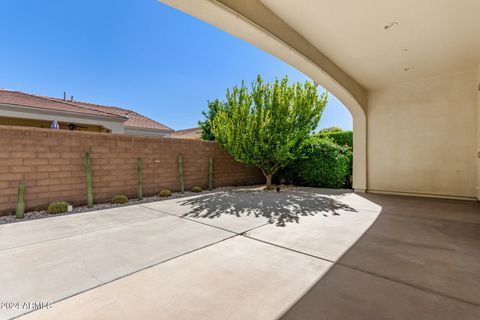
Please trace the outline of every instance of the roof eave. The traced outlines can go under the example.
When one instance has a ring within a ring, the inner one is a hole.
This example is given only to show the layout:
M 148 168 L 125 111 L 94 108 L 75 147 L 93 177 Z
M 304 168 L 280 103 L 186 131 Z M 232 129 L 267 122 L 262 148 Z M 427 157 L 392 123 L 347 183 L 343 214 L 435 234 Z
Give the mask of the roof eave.
M 0 103 L 0 106 L 7 108 L 11 111 L 21 111 L 30 113 L 35 114 L 46 114 L 68 116 L 78 118 L 82 118 L 98 120 L 117 122 L 123 123 L 127 121 L 129 117 L 120 116 L 100 115 L 84 113 L 68 111 L 54 109 L 48 108 L 42 108 L 17 104 Z

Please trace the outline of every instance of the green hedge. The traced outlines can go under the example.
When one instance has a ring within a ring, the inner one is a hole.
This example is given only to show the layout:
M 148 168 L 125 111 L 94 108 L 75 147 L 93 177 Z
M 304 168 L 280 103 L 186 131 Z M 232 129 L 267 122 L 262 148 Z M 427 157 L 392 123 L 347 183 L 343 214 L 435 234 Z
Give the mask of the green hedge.
M 280 177 L 290 182 L 318 187 L 335 188 L 343 188 L 347 176 L 351 175 L 352 169 L 352 152 L 350 147 L 344 146 L 337 144 L 330 139 L 319 138 L 318 136 L 313 136 L 306 143 L 302 150 L 302 154 L 301 158 L 291 165 L 285 168 L 279 173 Z
M 347 146 L 351 148 L 353 147 L 353 132 L 351 131 L 344 131 L 342 132 L 334 132 L 322 133 L 318 133 L 315 135 L 319 138 L 323 138 L 330 139 L 337 144 L 343 146 Z

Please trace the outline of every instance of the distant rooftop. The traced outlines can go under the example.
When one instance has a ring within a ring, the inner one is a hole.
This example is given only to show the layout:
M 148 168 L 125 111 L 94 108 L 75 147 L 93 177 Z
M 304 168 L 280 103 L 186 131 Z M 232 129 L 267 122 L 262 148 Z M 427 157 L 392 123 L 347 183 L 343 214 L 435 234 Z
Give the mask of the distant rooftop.
M 173 132 L 173 129 L 133 111 L 113 106 L 108 106 L 73 100 L 66 100 L 59 98 L 40 96 L 13 90 L 4 89 L 0 89 L 0 104 L 16 105 L 49 110 L 61 111 L 105 117 L 115 119 L 124 120 L 125 127 L 163 130 Z
M 192 128 L 180 130 L 173 132 L 172 132 L 170 136 L 173 138 L 193 139 L 197 140 L 201 139 L 201 129 L 198 127 L 194 128 Z

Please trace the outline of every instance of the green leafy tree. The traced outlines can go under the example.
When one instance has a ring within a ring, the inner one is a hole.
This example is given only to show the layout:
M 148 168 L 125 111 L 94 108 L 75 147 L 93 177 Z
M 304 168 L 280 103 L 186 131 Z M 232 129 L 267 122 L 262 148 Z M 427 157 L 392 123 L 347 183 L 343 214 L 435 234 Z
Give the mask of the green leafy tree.
M 227 101 L 223 109 L 219 110 L 212 122 L 212 131 L 218 143 L 238 161 L 247 165 L 259 167 L 262 171 L 266 178 L 266 189 L 272 189 L 272 176 L 281 168 L 292 162 L 299 156 L 302 145 L 317 126 L 327 102 L 327 92 L 319 96 L 316 88 L 311 82 L 288 84 L 288 76 L 273 83 L 264 83 L 259 75 L 255 82 L 254 81 L 250 92 L 243 82 L 240 87 L 235 86 L 232 90 L 227 90 Z
M 343 132 L 344 130 L 338 127 L 334 126 L 326 128 L 324 128 L 318 131 L 318 134 L 335 133 L 339 132 Z
M 351 148 L 353 148 L 353 132 L 351 131 L 336 131 L 332 132 L 319 132 L 313 136 L 325 139 L 329 139 L 341 146 L 347 146 Z
M 224 105 L 220 100 L 216 99 L 216 100 L 208 102 L 208 112 L 202 111 L 203 116 L 205 117 L 205 121 L 199 121 L 198 123 L 202 131 L 201 138 L 204 140 L 215 140 L 215 137 L 212 131 L 212 122 L 216 115 L 220 110 L 224 110 L 225 106 Z

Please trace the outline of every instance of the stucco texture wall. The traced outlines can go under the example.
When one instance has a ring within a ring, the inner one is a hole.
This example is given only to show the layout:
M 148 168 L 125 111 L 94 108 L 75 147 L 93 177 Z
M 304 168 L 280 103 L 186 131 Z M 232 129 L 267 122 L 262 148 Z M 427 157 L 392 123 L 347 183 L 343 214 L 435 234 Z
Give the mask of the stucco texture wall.
M 207 187 L 208 181 L 208 167 L 209 157 L 213 156 L 213 178 L 215 187 L 231 185 L 247 185 L 265 182 L 263 176 L 257 168 L 248 168 L 237 162 L 214 142 L 154 137 L 144 137 L 99 133 L 56 131 L 48 129 L 25 128 L 0 126 L 0 214 L 13 213 L 17 199 L 17 187 L 20 180 L 25 182 L 25 198 L 27 209 L 45 208 L 52 201 L 64 200 L 76 204 L 86 204 L 85 168 L 84 157 L 85 152 L 91 152 L 94 202 L 110 201 L 114 194 L 125 194 L 134 199 L 137 195 L 137 158 L 141 158 L 143 165 L 143 191 L 145 195 L 157 194 L 161 189 L 179 190 L 178 169 L 178 154 L 183 153 L 184 176 L 186 189 L 196 186 Z
M 477 70 L 477 79 L 476 83 L 477 89 L 477 185 L 476 189 L 477 193 L 477 199 L 480 200 L 480 64 Z
M 478 123 L 476 116 L 477 102 L 477 70 L 467 72 L 407 83 L 390 88 L 369 92 L 368 113 L 368 139 L 367 143 L 368 153 L 368 191 L 386 192 L 473 198 L 477 196 L 477 139 L 476 134 Z

